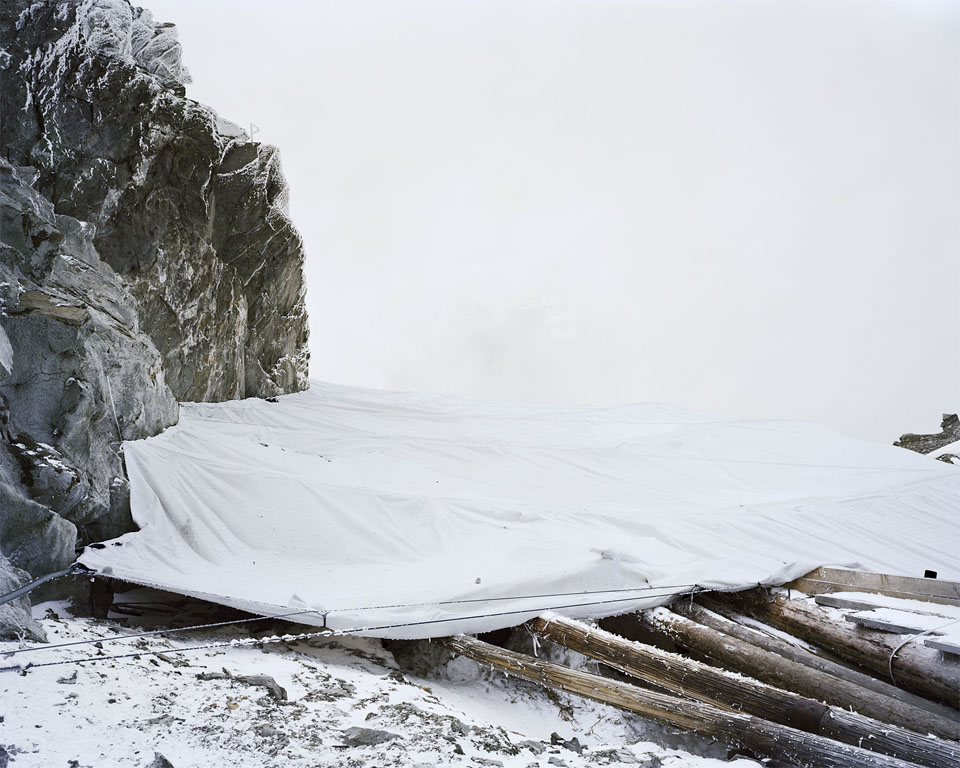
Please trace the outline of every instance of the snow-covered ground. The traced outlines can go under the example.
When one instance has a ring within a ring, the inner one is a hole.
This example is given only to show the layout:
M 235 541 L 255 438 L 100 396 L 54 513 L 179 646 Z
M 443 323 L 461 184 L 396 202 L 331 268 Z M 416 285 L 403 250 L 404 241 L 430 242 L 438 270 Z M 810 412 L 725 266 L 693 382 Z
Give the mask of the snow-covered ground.
M 134 640 L 51 649 L 0 658 L 0 667 L 160 649 L 164 656 L 147 655 L 0 673 L 0 766 L 14 768 L 206 767 L 211 766 L 314 768 L 321 766 L 485 766 L 524 767 L 624 765 L 710 768 L 727 764 L 725 747 L 700 743 L 613 708 L 552 692 L 489 671 L 458 657 L 418 676 L 402 671 L 380 640 L 337 638 L 177 653 L 177 649 L 272 634 L 267 623 L 238 625 Z M 40 604 L 33 609 L 53 644 L 110 637 L 163 623 L 163 615 L 104 621 L 71 616 L 65 602 Z M 285 690 L 286 700 L 277 697 L 261 682 L 240 677 L 268 675 Z M 129 602 L 157 599 L 146 589 L 122 596 Z M 28 644 L 0 642 L 0 654 Z M 700 757 L 682 749 L 658 746 L 666 742 L 696 750 Z M 568 744 L 550 743 L 553 733 Z M 758 766 L 744 758 L 736 766 Z M 357 743 L 388 737 L 380 744 Z

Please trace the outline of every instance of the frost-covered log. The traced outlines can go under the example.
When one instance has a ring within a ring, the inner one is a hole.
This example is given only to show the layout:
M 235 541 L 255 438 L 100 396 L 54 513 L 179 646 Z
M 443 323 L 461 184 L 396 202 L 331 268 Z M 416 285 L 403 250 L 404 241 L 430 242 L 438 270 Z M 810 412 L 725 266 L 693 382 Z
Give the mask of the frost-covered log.
M 942 738 L 957 738 L 956 723 L 919 708 L 912 707 L 843 679 L 837 678 L 703 625 L 663 608 L 643 612 L 643 620 L 648 627 L 663 634 L 686 649 L 712 662 L 785 690 L 795 691 L 807 697 L 839 707 L 853 710 L 873 719 L 897 725 L 919 733 L 932 733 Z
M 448 648 L 462 655 L 526 680 L 614 706 L 649 718 L 666 725 L 703 734 L 735 747 L 744 747 L 764 756 L 774 758 L 795 766 L 815 766 L 819 768 L 905 768 L 915 764 L 777 724 L 746 714 L 704 703 L 652 691 L 541 660 L 491 645 L 468 636 L 461 635 L 439 641 Z
M 902 643 L 905 638 L 887 633 L 863 629 L 847 622 L 833 620 L 825 610 L 811 601 L 791 600 L 782 595 L 770 600 L 764 594 L 752 591 L 726 594 L 723 601 L 741 608 L 758 618 L 804 640 L 827 650 L 886 679 L 889 675 L 891 653 L 896 653 L 892 667 L 897 685 L 915 693 L 957 708 L 960 703 L 960 662 L 944 658 L 940 653 L 917 642 Z
M 608 666 L 679 695 L 723 707 L 728 707 L 768 720 L 920 764 L 940 768 L 955 768 L 960 762 L 960 745 L 936 738 L 925 736 L 807 698 L 647 645 L 630 641 L 616 635 L 558 615 L 551 615 L 529 622 L 526 626 L 536 634 L 601 662 Z
M 747 619 L 724 605 L 706 597 L 699 597 L 697 602 L 679 602 L 671 606 L 671 610 L 725 634 L 739 639 L 790 660 L 823 672 L 831 676 L 892 699 L 890 707 L 895 707 L 901 718 L 909 714 L 917 724 L 911 728 L 923 733 L 936 732 L 938 728 L 949 727 L 948 731 L 938 734 L 946 738 L 960 738 L 960 721 L 952 709 L 943 705 L 896 687 L 889 683 L 827 658 L 799 645 L 799 641 L 792 643 L 778 637 L 773 633 L 750 627 L 743 624 Z M 929 719 L 914 711 L 916 708 L 935 714 L 939 719 Z

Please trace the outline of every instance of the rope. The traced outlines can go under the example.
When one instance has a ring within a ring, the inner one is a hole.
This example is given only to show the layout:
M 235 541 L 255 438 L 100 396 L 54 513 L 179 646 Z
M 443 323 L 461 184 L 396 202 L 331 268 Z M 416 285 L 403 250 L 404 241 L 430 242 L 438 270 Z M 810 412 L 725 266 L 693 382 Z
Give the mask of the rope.
M 308 613 L 318 613 L 314 610 L 305 610 L 271 616 L 263 616 L 183 627 L 179 628 L 155 630 L 131 634 L 124 634 L 112 637 L 74 641 L 56 644 L 50 644 L 29 648 L 17 649 L 0 653 L 5 658 L 21 653 L 48 650 L 100 642 L 100 643 L 134 639 L 143 637 L 182 632 L 199 629 L 215 628 L 228 625 L 277 619 Z
M 644 587 L 597 590 L 587 590 L 575 592 L 534 594 L 533 595 L 506 596 L 483 598 L 475 598 L 441 601 L 432 601 L 416 603 L 391 604 L 358 608 L 348 608 L 330 609 L 325 613 L 377 610 L 396 608 L 423 607 L 437 605 L 448 605 L 467 604 L 479 602 L 493 602 L 513 600 L 539 599 L 557 597 L 568 597 L 578 595 L 609 594 L 644 591 L 681 589 L 686 590 L 697 587 L 697 585 L 689 584 L 677 585 L 651 586 Z M 685 590 L 681 593 L 667 592 L 666 595 L 681 594 L 686 594 Z
M 0 667 L 0 673 L 14 671 L 23 673 L 31 669 L 83 663 L 88 662 L 113 660 L 162 654 L 167 652 L 176 653 L 232 647 L 241 647 L 283 642 L 290 642 L 324 636 L 338 635 L 348 633 L 332 630 L 292 635 L 275 636 L 260 638 L 252 638 L 243 640 L 237 639 L 227 642 L 191 646 L 179 649 L 153 650 L 146 650 L 133 653 L 104 656 L 97 656 L 51 662 L 45 662 L 37 664 L 29 663 L 23 667 L 19 665 Z
M 25 595 L 42 584 L 52 580 L 57 579 L 69 574 L 74 573 L 87 572 L 87 568 L 77 563 L 74 563 L 68 567 L 59 571 L 53 572 L 42 576 L 10 592 L 0 596 L 0 606 Z
M 116 410 L 109 377 L 104 374 L 102 367 L 101 368 L 101 373 L 106 381 L 108 393 L 110 401 L 112 414 L 114 418 L 118 434 L 118 438 L 122 446 L 123 436 Z
M 440 619 L 361 627 L 342 630 L 327 629 L 316 632 L 241 640 L 235 639 L 228 642 L 191 646 L 179 649 L 145 650 L 127 654 L 96 656 L 33 664 L 0 667 L 0 673 L 13 671 L 24 672 L 28 669 L 130 658 L 169 652 L 178 653 L 229 647 L 255 646 L 260 644 L 297 641 L 319 637 L 339 636 L 410 627 L 486 618 L 490 618 L 594 605 L 601 605 L 628 601 L 634 598 L 621 598 L 615 600 L 584 602 L 548 607 L 532 611 L 528 609 L 451 617 Z M 77 644 L 96 641 L 77 641 Z M 678 596 L 687 593 L 672 593 Z M 172 631 L 184 631 L 188 628 Z M 238 622 L 223 622 L 225 624 Z
M 262 616 L 175 628 L 156 630 L 105 638 L 82 640 L 56 644 L 47 644 L 30 648 L 17 649 L 0 653 L 5 658 L 21 653 L 50 650 L 99 642 L 112 642 L 156 635 L 177 633 L 244 623 L 283 618 L 311 613 L 322 615 L 326 627 L 326 617 L 332 612 L 358 612 L 371 610 L 457 604 L 477 602 L 487 602 L 581 595 L 642 591 L 683 589 L 691 588 L 700 589 L 695 585 L 672 585 L 659 587 L 645 587 L 565 593 L 508 597 L 479 598 L 463 600 L 400 604 L 324 610 L 310 609 L 269 616 Z M 684 593 L 667 592 L 650 597 L 661 597 Z M 579 605 L 590 605 L 596 603 L 579 603 Z M 623 598 L 620 602 L 631 598 Z
M 960 623 L 960 619 L 956 619 L 945 623 L 937 627 L 932 628 L 911 636 L 902 641 L 891 653 L 888 660 L 888 672 L 894 686 L 899 686 L 894 676 L 893 669 L 893 663 L 895 655 L 905 646 L 917 639 L 924 636 L 940 630 L 954 624 Z

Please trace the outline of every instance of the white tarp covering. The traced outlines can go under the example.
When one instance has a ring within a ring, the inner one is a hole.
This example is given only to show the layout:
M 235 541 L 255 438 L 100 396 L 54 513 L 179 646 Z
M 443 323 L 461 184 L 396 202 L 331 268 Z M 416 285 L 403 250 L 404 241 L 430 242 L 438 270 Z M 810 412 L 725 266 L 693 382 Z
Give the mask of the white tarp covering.
M 377 391 L 314 382 L 309 392 L 268 400 L 182 405 L 180 424 L 157 437 L 125 444 L 134 518 L 142 530 L 84 553 L 80 562 L 104 574 L 265 614 L 312 611 L 292 618 L 306 623 L 388 637 L 427 637 L 513 626 L 548 609 L 574 616 L 604 616 L 648 607 L 693 586 L 728 588 L 781 583 L 820 565 L 842 565 L 917 576 L 932 568 L 943 578 L 960 578 L 960 469 L 895 447 L 858 441 L 809 422 L 725 421 L 662 405 L 611 407 L 531 406 Z

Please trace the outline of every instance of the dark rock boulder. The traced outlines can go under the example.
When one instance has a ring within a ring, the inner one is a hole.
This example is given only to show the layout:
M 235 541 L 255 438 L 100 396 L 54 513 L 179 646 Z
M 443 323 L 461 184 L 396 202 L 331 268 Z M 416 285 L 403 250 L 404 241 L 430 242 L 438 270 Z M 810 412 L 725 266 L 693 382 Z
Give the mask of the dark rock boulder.
M 25 597 L 0 605 L 0 640 L 29 640 L 43 642 L 47 641 L 46 633 L 40 624 L 32 618 L 29 602 Z M 12 564 L 0 553 L 0 594 L 6 594 L 22 586 L 30 581 L 30 575 Z
M 943 414 L 941 425 L 941 432 L 937 434 L 916 434 L 908 433 L 901 436 L 893 445 L 924 454 L 928 454 L 952 443 L 960 441 L 960 416 L 956 414 Z M 958 457 L 951 454 L 945 454 L 937 458 L 950 463 Z

